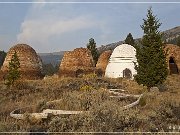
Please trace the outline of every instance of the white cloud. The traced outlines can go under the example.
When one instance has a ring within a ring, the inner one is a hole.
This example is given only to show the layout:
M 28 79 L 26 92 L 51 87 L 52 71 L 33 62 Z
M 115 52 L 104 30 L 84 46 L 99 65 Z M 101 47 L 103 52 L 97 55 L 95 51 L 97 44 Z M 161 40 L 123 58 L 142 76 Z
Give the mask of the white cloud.
M 65 34 L 78 31 L 78 30 L 82 30 L 97 26 L 98 22 L 93 19 L 92 16 L 88 15 L 74 15 L 73 10 L 72 8 L 71 10 L 71 5 L 65 5 L 68 7 L 63 7 L 63 5 L 49 4 L 47 4 L 43 3 L 43 5 L 39 4 L 34 4 L 30 7 L 29 11 L 21 25 L 21 31 L 17 36 L 17 41 L 21 43 L 26 43 L 36 47 L 34 48 L 40 48 L 39 46 L 43 47 L 41 49 L 46 47 L 46 49 L 51 47 L 50 40 L 55 36 L 59 36 L 59 37 Z M 68 8 L 67 12 L 63 10 Z
M 45 19 L 47 20 L 41 19 L 34 20 L 28 19 L 30 20 L 25 20 L 22 24 L 21 29 L 22 27 L 22 31 L 18 36 L 18 41 L 25 41 L 29 42 L 34 41 L 42 42 L 40 41 L 47 42 L 50 37 L 63 34 L 67 32 L 70 32 L 82 29 L 91 27 L 95 24 L 90 21 L 87 17 L 85 17 L 81 16 L 83 17 L 71 18 L 73 19 L 64 20 L 56 18 L 53 19 L 49 18 Z

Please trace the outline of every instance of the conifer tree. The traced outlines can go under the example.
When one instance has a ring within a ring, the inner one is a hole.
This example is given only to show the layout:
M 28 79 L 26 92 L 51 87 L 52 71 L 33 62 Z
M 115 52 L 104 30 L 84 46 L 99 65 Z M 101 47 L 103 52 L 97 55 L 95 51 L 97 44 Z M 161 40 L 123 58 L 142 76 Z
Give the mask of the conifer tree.
M 129 33 L 126 38 L 125 41 L 125 43 L 130 45 L 135 46 L 135 42 L 131 33 Z
M 19 59 L 17 55 L 16 50 L 15 52 L 12 56 L 11 61 L 9 63 L 8 72 L 5 82 L 6 80 L 5 84 L 9 87 L 14 84 L 15 81 L 20 78 L 20 70 L 19 72 L 20 64 Z
M 144 22 L 142 26 L 140 27 L 143 29 L 144 33 L 141 43 L 142 45 L 141 47 L 137 48 L 137 52 L 136 56 L 137 58 L 138 66 L 136 66 L 137 72 L 137 76 L 136 74 L 135 79 L 138 83 L 139 84 L 143 84 L 143 85 L 148 87 L 149 88 L 155 86 L 164 82 L 166 78 L 168 73 L 166 59 L 165 53 L 163 49 L 164 47 L 162 41 L 162 35 L 161 35 L 159 30 L 157 29 L 160 27 L 161 23 L 159 23 L 159 20 L 154 16 L 151 8 L 149 9 L 148 10 L 147 19 L 143 19 Z
M 96 43 L 94 39 L 92 38 L 90 38 L 89 40 L 89 44 L 88 42 L 87 47 L 91 52 L 94 62 L 95 66 L 97 62 L 99 57 L 99 53 L 96 47 Z

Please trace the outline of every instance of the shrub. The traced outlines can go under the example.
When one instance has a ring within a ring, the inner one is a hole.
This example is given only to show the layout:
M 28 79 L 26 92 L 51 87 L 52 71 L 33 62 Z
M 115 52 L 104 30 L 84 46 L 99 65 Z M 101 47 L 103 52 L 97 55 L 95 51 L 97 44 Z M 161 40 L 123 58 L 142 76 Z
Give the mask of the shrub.
M 10 132 L 18 131 L 20 129 L 19 125 L 18 125 L 14 122 L 10 123 L 0 123 L 0 132 Z M 4 133 L 0 133 L 2 134 Z M 22 132 L 22 131 L 21 130 L 21 132 Z
M 115 105 L 113 101 L 111 102 L 105 102 L 97 106 L 97 108 L 91 109 L 90 112 L 86 112 L 82 114 L 66 116 L 57 116 L 53 118 L 49 124 L 49 131 L 52 132 L 114 132 L 133 131 L 137 131 L 139 127 L 140 123 L 140 121 L 137 117 L 137 111 L 135 110 L 128 110 L 124 111 L 120 110 L 117 104 L 116 103 Z
M 40 100 L 36 107 L 36 112 L 41 112 L 45 109 L 47 109 L 46 101 L 44 100 L 41 101 Z
M 73 127 L 73 123 L 74 123 L 76 122 L 72 119 L 71 119 L 67 116 L 57 116 L 53 118 L 49 124 L 49 128 L 48 132 L 74 132 Z
M 97 78 L 97 74 L 93 73 L 89 74 L 87 74 L 83 75 L 83 78 L 86 79 L 92 79 Z
M 33 89 L 33 87 L 29 85 L 30 84 L 26 81 L 22 80 L 19 80 L 15 82 L 13 88 L 20 90 L 27 89 Z
M 168 87 L 164 84 L 161 84 L 157 85 L 157 86 L 160 92 L 163 92 L 168 90 Z
M 157 112 L 157 115 L 161 117 L 159 118 L 163 119 L 161 120 L 166 119 L 166 121 L 172 123 L 170 122 L 175 123 L 176 123 L 176 120 L 179 119 L 180 103 L 175 102 L 170 100 L 171 101 L 165 100 L 163 101 L 165 102 L 162 102 L 156 112 Z
M 178 132 L 177 127 L 179 124 L 180 115 L 179 88 L 179 76 L 170 76 L 166 84 L 169 90 L 161 93 L 151 92 L 147 92 L 144 96 L 146 105 L 142 107 L 138 105 L 132 108 L 123 111 L 121 107 L 135 101 L 137 99 L 131 97 L 123 99 L 115 98 L 110 98 L 110 93 L 106 90 L 108 86 L 114 86 L 125 89 L 127 93 L 133 94 L 142 93 L 146 88 L 142 86 L 138 86 L 134 81 L 126 81 L 126 79 L 119 80 L 117 79 L 99 78 L 86 80 L 82 78 L 67 78 L 43 80 L 27 81 L 20 82 L 19 91 L 18 88 L 10 89 L 3 88 L 5 84 L 0 84 L 0 104 L 1 108 L 0 115 L 0 129 L 2 132 L 6 131 L 11 132 L 15 131 L 19 132 L 36 131 L 42 131 L 41 128 L 49 131 L 57 132 L 61 131 L 82 132 L 111 132 L 137 132 L 135 131 L 146 132 L 173 131 Z M 33 118 L 29 117 L 25 120 L 17 120 L 9 116 L 9 113 L 16 108 L 28 107 L 29 108 L 23 108 L 21 113 L 26 111 L 28 116 L 28 113 L 35 112 L 42 112 L 43 109 L 56 109 L 78 111 L 84 111 L 84 113 L 76 115 L 62 115 L 54 116 L 50 115 L 47 119 L 37 120 Z M 89 90 L 80 90 L 80 88 L 87 85 Z M 170 125 L 172 127 L 176 126 L 176 130 L 169 129 Z M 47 105 L 46 101 L 51 101 L 55 100 L 54 102 L 50 102 Z M 124 88 L 124 82 L 126 82 L 126 87 Z M 172 93 L 172 91 L 176 91 L 176 93 Z M 33 87 L 30 89 L 27 87 Z
M 142 96 L 139 102 L 139 105 L 143 107 L 144 106 L 146 105 L 146 98 L 148 97 Z
M 95 89 L 93 87 L 88 85 L 85 85 L 80 87 L 80 91 L 89 91 Z

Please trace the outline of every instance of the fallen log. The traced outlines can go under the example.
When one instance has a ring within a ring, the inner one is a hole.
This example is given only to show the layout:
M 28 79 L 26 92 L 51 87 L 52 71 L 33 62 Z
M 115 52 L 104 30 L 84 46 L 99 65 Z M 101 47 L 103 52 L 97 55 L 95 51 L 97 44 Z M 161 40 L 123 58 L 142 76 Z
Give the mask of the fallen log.
M 44 119 L 48 117 L 48 114 L 44 113 L 30 113 L 18 114 L 14 112 L 21 110 L 19 109 L 17 109 L 15 110 L 10 113 L 10 116 L 16 119 L 25 119 L 27 114 L 31 117 L 34 117 L 36 119 Z
M 121 89 L 107 89 L 110 91 L 123 91 L 123 92 L 127 90 Z
M 86 112 L 90 112 L 88 111 L 76 111 L 62 110 L 58 110 L 46 109 L 41 113 L 28 113 L 28 114 L 30 117 L 34 117 L 36 119 L 46 119 L 50 114 L 55 115 L 67 115 L 80 114 Z M 112 91 L 110 91 L 109 92 L 118 95 L 116 96 L 109 96 L 112 97 L 122 98 L 129 97 L 134 97 L 139 98 L 136 101 L 130 104 L 126 105 L 122 107 L 121 106 L 122 110 L 125 110 L 133 107 L 139 104 L 141 97 L 142 99 L 143 94 L 139 95 L 126 94 Z M 22 108 L 20 109 L 16 109 L 11 112 L 10 115 L 12 117 L 16 119 L 22 119 L 22 120 L 26 118 L 27 117 L 26 114 L 27 116 L 26 112 L 25 114 L 20 114 L 16 112 L 21 112 L 19 111 L 24 108 Z M 62 100 L 60 99 L 61 100 L 56 100 L 47 102 L 47 103 L 51 104 L 49 103 L 54 103 L 59 102 Z M 28 107 L 23 107 L 26 108 Z
M 134 107 L 134 106 L 139 104 L 141 97 L 142 99 L 143 94 L 141 94 L 138 99 L 137 101 L 136 99 L 136 101 L 132 103 L 122 107 L 123 111 L 124 110 Z
M 133 97 L 138 98 L 140 95 L 127 94 L 123 93 L 116 92 L 112 91 L 108 91 L 111 93 L 116 95 L 118 96 L 109 96 L 112 97 L 124 97 L 122 98 L 127 97 Z
M 84 112 L 82 111 L 74 111 L 60 110 L 55 110 L 47 109 L 42 111 L 44 112 L 42 113 L 48 114 L 59 115 L 64 114 L 68 115 L 69 114 L 79 114 Z
M 15 114 L 15 110 L 16 111 L 20 110 L 19 109 L 13 110 L 10 114 L 10 116 L 16 119 L 24 119 L 24 118 L 23 114 Z
M 61 114 L 66 115 L 70 115 L 83 113 L 85 111 L 74 111 L 60 110 L 56 110 L 46 109 L 45 111 L 44 109 L 42 113 L 28 113 L 28 114 L 30 117 L 34 117 L 36 119 L 45 119 L 47 118 L 49 114 L 56 115 L 63 115 Z M 13 111 L 10 113 L 10 116 L 16 119 L 25 119 L 27 114 L 17 114 L 15 113 L 17 110 L 21 110 L 19 109 L 17 109 Z

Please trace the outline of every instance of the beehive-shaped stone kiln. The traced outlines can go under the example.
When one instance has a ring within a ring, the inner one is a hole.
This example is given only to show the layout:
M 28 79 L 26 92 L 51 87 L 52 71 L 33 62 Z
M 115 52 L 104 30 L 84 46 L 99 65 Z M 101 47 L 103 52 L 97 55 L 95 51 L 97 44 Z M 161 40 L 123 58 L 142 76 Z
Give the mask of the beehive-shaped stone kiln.
M 61 62 L 59 69 L 59 76 L 66 76 L 77 77 L 83 74 L 85 74 L 92 73 L 94 70 L 94 65 L 92 56 L 90 51 L 86 48 L 77 48 L 72 51 L 65 52 L 65 53 Z
M 123 44 L 118 46 L 114 49 L 114 50 L 109 60 L 109 62 L 106 69 L 105 76 L 111 78 L 116 78 L 123 77 L 131 79 L 133 79 L 133 75 L 137 74 L 137 73 L 135 69 L 135 64 L 133 63 L 137 63 L 136 54 L 136 49 L 132 46 L 127 44 Z
M 106 51 L 104 51 L 100 56 L 96 65 L 96 68 L 97 72 L 102 74 L 103 76 L 105 73 L 105 71 L 109 61 L 110 55 L 111 57 L 112 51 L 110 50 Z
M 179 71 L 180 73 L 180 47 L 176 45 L 170 44 L 166 44 L 165 47 L 165 52 L 167 52 L 167 56 L 166 56 L 169 72 L 169 74 L 180 74 Z
M 4 75 L 6 75 L 8 71 L 9 63 L 11 61 L 12 55 L 16 52 L 19 59 L 20 65 L 19 72 L 20 70 L 21 78 L 24 79 L 39 79 L 43 77 L 41 72 L 42 70 L 42 62 L 40 58 L 37 54 L 33 48 L 28 45 L 24 44 L 18 44 L 10 48 L 10 50 L 8 52 L 2 67 L 1 70 L 2 71 Z

